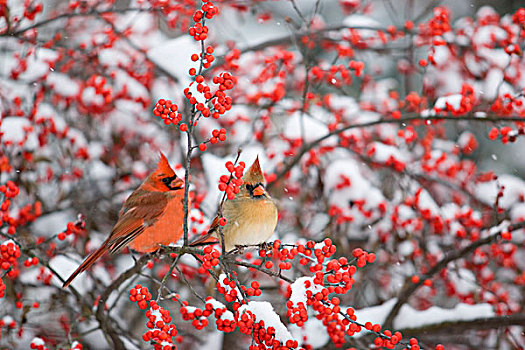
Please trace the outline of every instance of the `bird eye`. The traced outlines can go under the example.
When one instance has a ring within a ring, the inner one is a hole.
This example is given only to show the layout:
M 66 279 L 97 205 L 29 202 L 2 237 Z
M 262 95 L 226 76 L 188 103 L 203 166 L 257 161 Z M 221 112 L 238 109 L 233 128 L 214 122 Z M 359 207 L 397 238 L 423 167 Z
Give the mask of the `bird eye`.
M 163 177 L 162 182 L 166 184 L 170 182 L 170 178 L 168 176 L 167 178 L 164 178 Z

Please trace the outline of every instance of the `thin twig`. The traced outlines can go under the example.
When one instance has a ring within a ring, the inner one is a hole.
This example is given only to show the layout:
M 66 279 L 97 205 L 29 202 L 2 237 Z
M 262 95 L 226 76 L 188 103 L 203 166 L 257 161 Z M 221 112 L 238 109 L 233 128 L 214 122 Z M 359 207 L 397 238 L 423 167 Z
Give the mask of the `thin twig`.
M 499 231 L 490 235 L 485 238 L 476 241 L 462 249 L 453 251 L 446 255 L 428 271 L 425 275 L 421 276 L 420 281 L 416 283 L 412 283 L 411 281 L 406 281 L 402 289 L 398 294 L 398 299 L 396 303 L 385 320 L 384 327 L 391 328 L 394 320 L 401 308 L 408 300 L 418 288 L 424 284 L 425 280 L 431 278 L 447 266 L 452 261 L 465 257 L 473 252 L 478 248 L 484 245 L 490 244 L 498 240 L 501 236 L 502 230 Z M 525 220 L 507 227 L 509 231 L 514 231 L 525 227 Z
M 64 18 L 85 17 L 96 16 L 100 16 L 108 14 L 120 13 L 133 12 L 160 12 L 162 9 L 146 8 L 148 9 L 141 8 L 132 7 L 128 8 L 116 9 L 101 10 L 92 10 L 87 12 L 71 13 L 63 13 L 54 17 L 43 20 L 39 22 L 33 24 L 29 26 L 18 30 L 14 32 L 7 32 L 1 36 L 18 36 L 30 30 L 38 28 L 49 24 Z
M 416 121 L 424 121 L 428 123 L 443 121 L 462 121 L 485 122 L 525 122 L 525 117 L 518 117 L 514 116 L 506 117 L 489 116 L 481 118 L 477 117 L 472 114 L 461 116 L 454 116 L 448 115 L 442 116 L 424 117 L 418 114 L 409 114 L 408 116 L 397 119 L 389 118 L 384 118 L 369 122 L 348 125 L 334 130 L 319 138 L 311 142 L 306 146 L 301 148 L 297 155 L 290 160 L 284 167 L 283 169 L 276 174 L 276 179 L 280 179 L 290 171 L 301 159 L 306 153 L 327 139 L 331 137 L 352 129 L 369 127 L 384 124 L 401 124 Z M 268 184 L 266 188 L 271 189 L 276 182 L 275 181 Z

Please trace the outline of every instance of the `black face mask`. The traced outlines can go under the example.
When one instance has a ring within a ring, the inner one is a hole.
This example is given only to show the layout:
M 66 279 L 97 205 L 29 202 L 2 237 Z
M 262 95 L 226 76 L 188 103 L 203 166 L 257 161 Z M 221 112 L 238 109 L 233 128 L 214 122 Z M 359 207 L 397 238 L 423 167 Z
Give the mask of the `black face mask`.
M 179 186 L 172 187 L 171 184 L 177 177 L 175 174 L 174 176 L 170 177 L 166 177 L 162 179 L 162 182 L 171 190 L 181 189 L 183 187 Z

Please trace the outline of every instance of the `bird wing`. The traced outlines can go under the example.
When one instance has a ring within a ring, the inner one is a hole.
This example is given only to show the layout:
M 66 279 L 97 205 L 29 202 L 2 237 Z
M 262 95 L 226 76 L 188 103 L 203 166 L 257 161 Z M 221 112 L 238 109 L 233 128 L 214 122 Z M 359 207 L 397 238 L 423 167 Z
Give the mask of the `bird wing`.
M 119 218 L 108 238 L 108 244 L 112 253 L 117 251 L 122 248 L 141 234 L 143 233 L 146 228 L 153 225 L 164 212 L 168 203 L 168 199 L 164 192 L 154 192 L 142 190 L 137 190 L 130 195 L 124 205 Z
M 217 215 L 212 222 L 208 231 L 205 235 L 190 243 L 190 246 L 194 246 L 209 242 L 211 242 L 212 235 L 213 235 L 218 228 L 219 226 L 218 222 L 219 220 L 219 216 Z

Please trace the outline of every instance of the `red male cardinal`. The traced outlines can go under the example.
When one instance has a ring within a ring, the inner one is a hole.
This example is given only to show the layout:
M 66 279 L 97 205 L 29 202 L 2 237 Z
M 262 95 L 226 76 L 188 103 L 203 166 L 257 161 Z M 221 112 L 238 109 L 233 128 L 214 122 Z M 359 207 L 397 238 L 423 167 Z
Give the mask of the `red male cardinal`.
M 263 243 L 269 239 L 273 233 L 277 223 L 278 215 L 277 208 L 273 200 L 265 190 L 263 174 L 257 157 L 242 179 L 243 183 L 234 199 L 225 201 L 223 207 L 223 215 L 227 220 L 226 224 L 223 229 L 223 233 L 225 242 L 225 250 L 230 251 L 238 245 L 253 245 Z M 212 223 L 210 228 L 207 234 L 193 242 L 191 245 L 197 245 L 201 243 L 209 241 L 212 236 L 220 241 L 220 234 L 218 228 L 219 217 L 217 216 Z
M 168 245 L 179 240 L 183 233 L 183 223 L 184 181 L 177 176 L 170 166 L 165 156 L 161 153 L 157 168 L 146 179 L 128 198 L 120 211 L 118 220 L 109 236 L 99 248 L 88 256 L 85 260 L 72 274 L 63 285 L 65 289 L 75 277 L 87 269 L 106 252 L 115 253 L 127 245 L 133 250 L 143 253 L 152 252 L 158 249 L 160 245 Z

